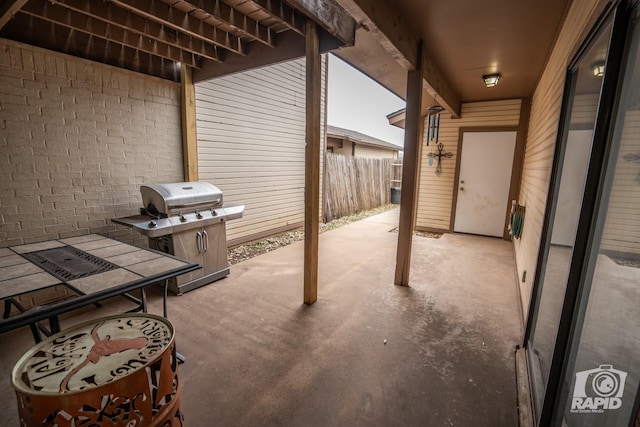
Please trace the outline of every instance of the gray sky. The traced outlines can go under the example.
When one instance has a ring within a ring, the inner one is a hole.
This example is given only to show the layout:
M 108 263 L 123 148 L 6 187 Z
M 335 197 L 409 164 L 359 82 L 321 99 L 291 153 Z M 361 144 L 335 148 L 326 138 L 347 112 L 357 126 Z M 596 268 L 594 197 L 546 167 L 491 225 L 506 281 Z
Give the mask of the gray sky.
M 374 81 L 346 63 L 333 55 L 329 55 L 328 94 L 328 124 L 357 131 L 380 139 L 402 145 L 404 132 L 402 129 L 389 125 L 386 115 L 405 107 L 405 102 Z

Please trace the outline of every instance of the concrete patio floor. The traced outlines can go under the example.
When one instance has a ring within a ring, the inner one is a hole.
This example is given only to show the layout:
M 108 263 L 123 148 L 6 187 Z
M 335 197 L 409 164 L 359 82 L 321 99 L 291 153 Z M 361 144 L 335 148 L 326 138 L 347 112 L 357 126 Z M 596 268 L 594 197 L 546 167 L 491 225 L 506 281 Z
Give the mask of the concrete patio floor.
M 322 234 L 320 238 L 319 299 L 312 307 L 302 304 L 303 250 L 302 241 L 232 266 L 229 277 L 178 297 L 169 297 L 169 317 L 176 327 L 178 349 L 188 360 L 179 369 L 186 426 L 517 426 L 515 350 L 522 333 L 511 243 L 498 239 L 448 233 L 439 239 L 414 236 L 410 288 L 393 286 L 397 234 L 389 231 L 397 226 L 399 210 L 395 209 Z M 0 426 L 18 426 L 16 401 L 10 383 L 10 372 L 17 359 L 33 344 L 28 327 L 0 336 L 0 373 L 1 377 Z M 130 308 L 130 303 L 118 297 L 99 309 L 90 308 L 62 320 L 63 329 L 88 318 L 112 314 Z M 161 314 L 161 298 L 157 288 L 150 292 L 150 312 Z

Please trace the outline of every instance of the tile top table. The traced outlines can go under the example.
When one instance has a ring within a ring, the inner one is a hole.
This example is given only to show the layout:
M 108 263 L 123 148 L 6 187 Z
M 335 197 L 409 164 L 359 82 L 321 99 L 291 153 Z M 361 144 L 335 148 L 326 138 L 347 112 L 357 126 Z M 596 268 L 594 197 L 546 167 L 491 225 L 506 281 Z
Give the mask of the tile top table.
M 32 325 L 42 320 L 55 318 L 62 313 L 115 296 L 122 295 L 194 270 L 201 267 L 197 264 L 191 263 L 161 252 L 128 244 L 96 234 L 4 248 L 0 248 L 0 299 L 12 299 L 22 294 L 58 285 L 64 285 L 75 291 L 78 296 L 69 300 L 37 307 L 10 318 L 7 312 L 0 321 L 0 333 L 23 326 Z

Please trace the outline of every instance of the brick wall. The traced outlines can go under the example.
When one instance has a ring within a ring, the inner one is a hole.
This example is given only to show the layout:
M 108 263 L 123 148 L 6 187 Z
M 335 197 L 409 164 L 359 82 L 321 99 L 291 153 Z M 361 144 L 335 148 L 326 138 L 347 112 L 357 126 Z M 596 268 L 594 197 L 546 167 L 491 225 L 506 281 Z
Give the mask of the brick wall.
M 160 79 L 6 40 L 0 38 L 0 247 L 92 233 L 100 233 L 123 240 L 144 244 L 146 239 L 126 228 L 112 224 L 109 218 L 136 214 L 142 203 L 139 190 L 140 184 L 181 181 L 183 177 L 181 133 L 178 84 Z

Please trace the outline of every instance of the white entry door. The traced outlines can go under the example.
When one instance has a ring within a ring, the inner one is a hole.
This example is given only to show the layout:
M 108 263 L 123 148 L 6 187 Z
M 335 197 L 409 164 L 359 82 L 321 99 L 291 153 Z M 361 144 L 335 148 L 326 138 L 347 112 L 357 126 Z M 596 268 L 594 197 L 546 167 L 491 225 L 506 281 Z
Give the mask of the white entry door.
M 516 131 L 506 131 L 504 132 L 467 132 L 463 134 L 456 209 L 454 227 L 454 231 L 459 232 L 490 236 L 502 237 L 505 229 L 505 221 L 509 199 L 509 191 L 516 140 Z

